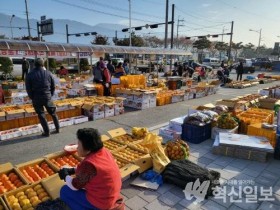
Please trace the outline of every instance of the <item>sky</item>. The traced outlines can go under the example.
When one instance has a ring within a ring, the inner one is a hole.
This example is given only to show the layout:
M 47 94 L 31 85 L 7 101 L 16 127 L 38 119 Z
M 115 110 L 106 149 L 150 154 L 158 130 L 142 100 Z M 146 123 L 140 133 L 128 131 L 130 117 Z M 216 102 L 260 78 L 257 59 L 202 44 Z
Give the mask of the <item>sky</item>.
M 275 42 L 280 42 L 280 0 L 169 0 L 169 21 L 171 21 L 172 4 L 175 4 L 174 15 L 175 24 L 174 29 L 174 37 L 177 37 L 177 28 L 179 37 L 193 36 L 193 40 L 197 36 L 211 35 L 216 34 L 229 33 L 231 29 L 231 23 L 233 20 L 233 42 L 246 44 L 251 43 L 257 47 L 261 37 L 260 45 L 272 48 Z M 131 27 L 143 26 L 147 24 L 165 23 L 166 0 L 66 0 L 27 0 L 29 14 L 29 18 L 40 20 L 41 15 L 46 15 L 47 18 L 58 19 L 69 19 L 85 23 L 93 26 L 100 23 L 122 24 L 129 27 L 129 1 L 131 6 Z M 21 18 L 26 18 L 25 7 L 25 0 L 0 0 L 0 12 L 9 15 L 14 15 Z M 164 37 L 165 26 L 161 25 L 156 29 L 143 29 L 135 32 L 137 35 L 146 36 L 153 36 Z M 220 41 L 229 42 L 230 35 L 220 36 L 216 38 L 210 38 L 211 41 Z M 168 31 L 170 38 L 171 27 L 170 25 Z

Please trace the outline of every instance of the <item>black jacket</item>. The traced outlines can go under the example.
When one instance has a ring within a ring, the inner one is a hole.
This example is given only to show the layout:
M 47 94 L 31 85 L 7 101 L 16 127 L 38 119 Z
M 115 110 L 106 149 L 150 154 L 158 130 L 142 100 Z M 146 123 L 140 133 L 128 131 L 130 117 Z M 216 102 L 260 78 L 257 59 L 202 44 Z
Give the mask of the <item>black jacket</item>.
M 40 101 L 46 99 L 50 100 L 54 93 L 55 89 L 55 84 L 54 79 L 50 72 L 49 71 L 42 68 L 34 68 L 32 71 L 27 74 L 26 81 L 25 80 L 26 86 L 26 90 L 30 99 L 33 101 Z

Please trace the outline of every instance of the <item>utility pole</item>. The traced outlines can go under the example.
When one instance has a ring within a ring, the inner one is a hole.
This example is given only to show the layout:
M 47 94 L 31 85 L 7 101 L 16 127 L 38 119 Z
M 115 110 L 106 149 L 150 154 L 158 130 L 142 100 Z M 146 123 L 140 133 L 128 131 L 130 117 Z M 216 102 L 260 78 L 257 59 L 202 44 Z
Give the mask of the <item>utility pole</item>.
M 173 49 L 174 34 L 174 14 L 175 6 L 176 5 L 172 4 L 172 17 L 171 32 L 171 49 Z
M 27 0 L 25 0 L 26 14 L 27 20 L 28 32 L 29 40 L 31 40 L 31 34 L 30 29 L 29 16 L 28 11 Z
M 229 46 L 228 59 L 230 62 L 231 58 L 231 52 L 232 44 L 233 30 L 234 21 L 232 21 L 231 24 L 231 28 L 230 41 Z
M 127 0 L 129 1 L 129 45 L 131 48 L 132 44 L 132 39 L 131 35 L 132 31 L 131 26 L 131 0 Z M 131 69 L 131 54 L 129 54 L 129 71 L 132 72 Z
M 166 0 L 166 9 L 165 24 L 165 48 L 167 48 L 167 44 L 168 34 L 168 16 L 169 4 L 169 0 Z
M 66 35 L 67 43 L 69 43 L 69 34 L 68 36 L 69 33 L 68 28 L 68 24 L 66 24 Z
M 180 25 L 180 22 L 184 22 L 184 19 L 181 19 L 180 21 L 180 16 L 178 16 L 177 25 L 177 34 L 176 38 L 177 42 L 177 48 L 179 48 L 179 43 L 178 36 L 179 30 L 179 26 L 183 26 L 185 25 Z

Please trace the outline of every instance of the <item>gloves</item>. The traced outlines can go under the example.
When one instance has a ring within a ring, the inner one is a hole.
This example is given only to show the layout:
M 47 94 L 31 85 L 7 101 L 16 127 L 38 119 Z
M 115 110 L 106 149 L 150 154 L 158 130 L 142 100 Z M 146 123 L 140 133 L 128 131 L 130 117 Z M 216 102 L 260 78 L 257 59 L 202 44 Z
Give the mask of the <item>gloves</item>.
M 109 83 L 105 83 L 106 88 L 109 88 Z
M 59 170 L 58 173 L 61 180 L 65 180 L 65 179 L 67 175 L 71 175 L 75 174 L 75 169 L 73 168 L 63 168 Z

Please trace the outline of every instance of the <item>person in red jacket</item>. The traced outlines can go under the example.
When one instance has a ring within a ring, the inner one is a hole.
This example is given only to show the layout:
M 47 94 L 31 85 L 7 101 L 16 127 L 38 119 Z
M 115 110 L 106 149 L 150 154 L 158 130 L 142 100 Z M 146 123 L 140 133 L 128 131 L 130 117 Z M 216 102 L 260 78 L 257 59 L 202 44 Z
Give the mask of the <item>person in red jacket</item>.
M 101 141 L 101 137 L 97 129 L 91 128 L 84 128 L 77 131 L 78 145 L 77 151 L 79 156 L 84 158 L 76 168 L 62 168 L 59 172 L 60 178 L 65 180 L 66 184 L 61 188 L 60 195 L 60 199 L 64 201 L 69 206 L 71 210 L 86 210 L 93 209 L 91 210 L 102 209 L 124 209 L 124 204 L 120 196 L 121 186 L 122 185 L 120 172 L 117 164 L 110 151 L 103 147 L 103 142 Z M 70 176 L 74 174 L 76 176 Z
M 102 72 L 102 83 L 104 90 L 104 94 L 102 95 L 106 96 L 110 96 L 111 92 L 110 90 L 111 88 L 111 75 L 109 70 L 105 65 L 104 63 L 100 63 L 100 67 Z

